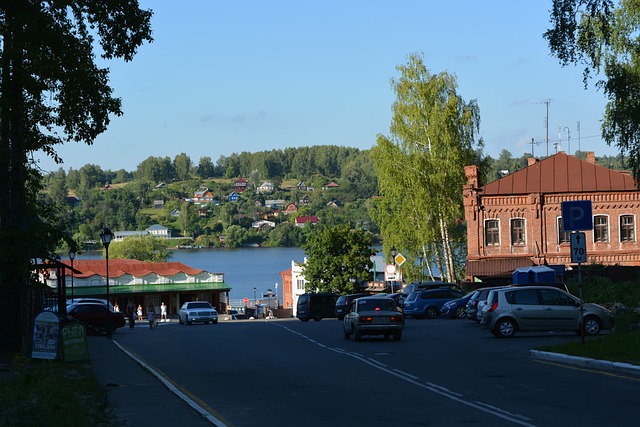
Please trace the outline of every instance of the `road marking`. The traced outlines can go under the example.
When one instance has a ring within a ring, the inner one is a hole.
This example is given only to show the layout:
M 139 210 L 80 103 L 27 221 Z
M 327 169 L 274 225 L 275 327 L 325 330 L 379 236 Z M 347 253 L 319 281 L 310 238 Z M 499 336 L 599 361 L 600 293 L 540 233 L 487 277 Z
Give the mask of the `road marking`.
M 148 364 L 138 356 L 121 345 L 117 341 L 112 340 L 113 343 L 131 358 L 147 370 L 169 389 L 173 393 L 186 403 L 208 421 L 212 424 L 218 427 L 229 427 L 222 420 L 213 415 L 215 411 L 189 392 L 177 385 L 167 376 L 161 371 Z
M 522 415 L 509 413 L 509 412 L 478 401 L 473 402 L 469 400 L 465 400 L 464 395 L 453 392 L 444 387 L 428 382 L 424 383 L 419 381 L 419 377 L 411 376 L 407 376 L 404 372 L 388 368 L 382 365 L 378 362 L 372 362 L 372 359 L 367 358 L 360 354 L 350 352 L 340 348 L 323 347 L 328 350 L 336 353 L 354 358 L 381 371 L 385 372 L 407 382 L 467 406 L 525 427 L 537 427 L 530 423 L 531 419 Z M 277 326 L 297 335 L 317 345 L 316 341 L 307 336 L 278 323 L 271 323 L 271 325 Z
M 535 362 L 545 364 L 551 365 L 568 369 L 576 370 L 598 374 L 606 376 L 609 376 L 617 378 L 625 379 L 636 382 L 640 382 L 640 378 L 636 377 L 613 373 L 594 369 L 590 369 L 568 365 L 560 363 L 547 361 L 543 360 L 534 360 Z

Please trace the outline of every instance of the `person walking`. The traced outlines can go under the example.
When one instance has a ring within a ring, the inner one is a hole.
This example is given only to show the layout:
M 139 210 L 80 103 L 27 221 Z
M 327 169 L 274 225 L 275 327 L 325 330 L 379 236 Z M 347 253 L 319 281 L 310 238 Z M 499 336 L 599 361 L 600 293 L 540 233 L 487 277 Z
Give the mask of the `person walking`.
M 131 331 L 133 331 L 135 324 L 135 306 L 132 300 L 129 300 L 128 304 L 126 308 L 126 315 L 128 319 L 129 323 L 129 327 Z
M 166 322 L 167 320 L 167 308 L 164 302 L 162 302 L 161 305 L 161 320 L 162 322 Z
M 143 313 L 142 306 L 140 305 L 138 305 L 137 311 L 138 321 L 141 322 L 143 318 Z

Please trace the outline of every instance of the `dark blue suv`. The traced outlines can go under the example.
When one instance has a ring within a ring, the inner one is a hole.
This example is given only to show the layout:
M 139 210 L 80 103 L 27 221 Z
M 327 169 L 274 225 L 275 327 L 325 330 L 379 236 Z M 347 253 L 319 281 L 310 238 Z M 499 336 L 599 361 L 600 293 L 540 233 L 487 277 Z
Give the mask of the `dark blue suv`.
M 455 289 L 443 289 L 441 288 L 410 293 L 404 302 L 403 311 L 406 316 L 411 316 L 415 318 L 436 318 L 443 304 L 449 301 L 463 297 L 465 293 Z

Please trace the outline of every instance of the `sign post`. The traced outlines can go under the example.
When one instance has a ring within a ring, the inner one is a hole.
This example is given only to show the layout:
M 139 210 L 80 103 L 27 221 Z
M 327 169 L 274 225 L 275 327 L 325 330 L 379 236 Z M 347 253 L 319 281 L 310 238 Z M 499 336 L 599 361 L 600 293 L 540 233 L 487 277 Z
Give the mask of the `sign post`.
M 587 252 L 586 249 L 586 237 L 584 232 L 579 232 L 582 230 L 593 230 L 592 208 L 592 204 L 590 200 L 581 200 L 579 201 L 569 201 L 561 203 L 562 219 L 562 223 L 564 231 L 571 231 L 570 240 L 571 262 L 578 263 L 579 295 L 580 303 L 581 319 L 580 334 L 582 343 L 585 344 L 584 327 L 584 304 L 582 291 L 581 264 L 586 261 Z

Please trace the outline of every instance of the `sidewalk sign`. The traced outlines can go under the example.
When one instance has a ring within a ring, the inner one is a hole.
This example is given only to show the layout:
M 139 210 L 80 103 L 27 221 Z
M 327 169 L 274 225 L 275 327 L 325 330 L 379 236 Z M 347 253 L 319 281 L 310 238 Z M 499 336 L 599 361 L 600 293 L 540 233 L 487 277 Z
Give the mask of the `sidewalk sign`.
M 34 325 L 32 347 L 32 358 L 43 359 L 56 359 L 58 351 L 59 329 L 59 320 L 56 314 L 46 311 L 41 313 L 36 317 Z
M 86 335 L 86 329 L 84 325 L 79 323 L 70 323 L 63 325 L 61 335 L 63 353 L 65 362 L 68 362 L 85 360 L 89 359 Z

